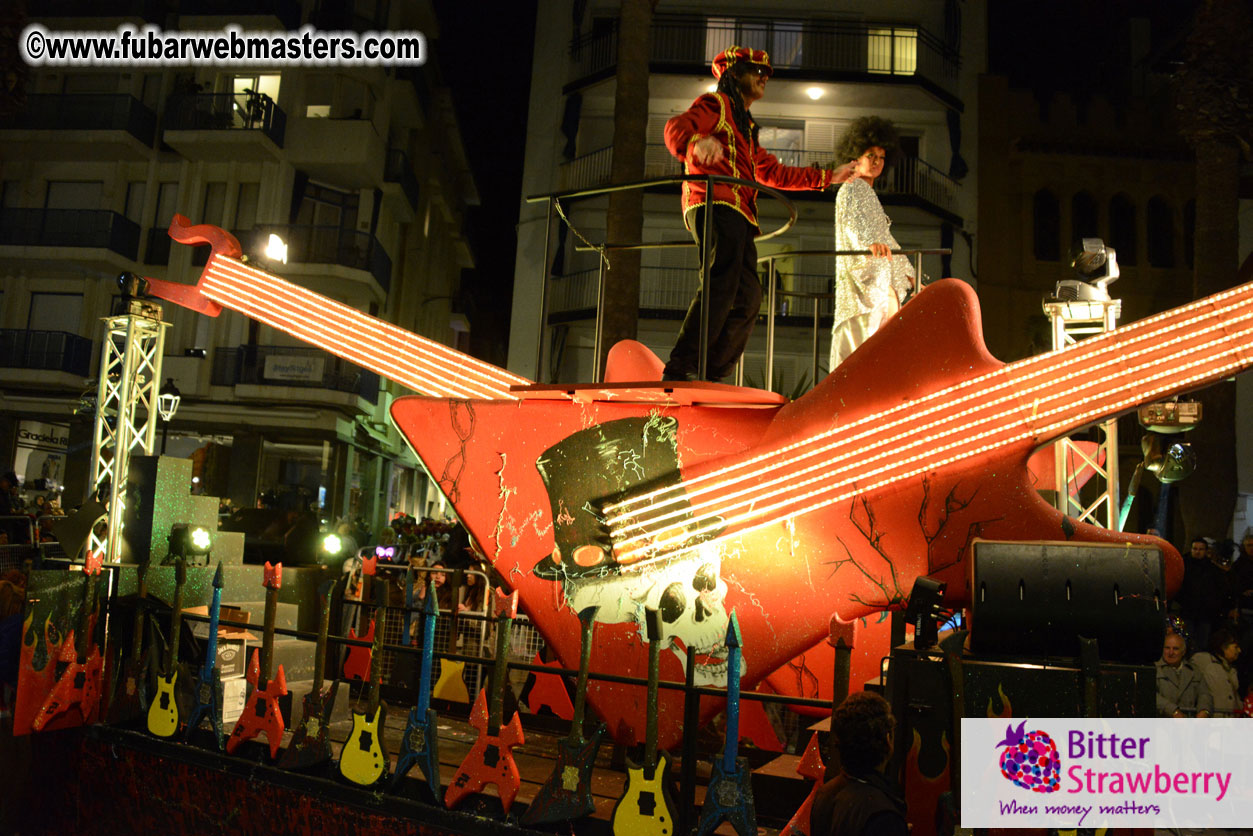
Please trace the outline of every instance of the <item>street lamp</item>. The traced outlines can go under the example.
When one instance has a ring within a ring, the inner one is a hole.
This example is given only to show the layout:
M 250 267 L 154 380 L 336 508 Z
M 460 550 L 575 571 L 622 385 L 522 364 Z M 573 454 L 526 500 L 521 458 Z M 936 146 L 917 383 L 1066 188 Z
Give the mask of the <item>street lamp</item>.
M 165 455 L 168 439 L 168 433 L 169 425 L 177 410 L 181 400 L 181 393 L 175 383 L 173 378 L 168 378 L 160 388 L 158 398 L 158 413 L 163 422 L 161 454 Z

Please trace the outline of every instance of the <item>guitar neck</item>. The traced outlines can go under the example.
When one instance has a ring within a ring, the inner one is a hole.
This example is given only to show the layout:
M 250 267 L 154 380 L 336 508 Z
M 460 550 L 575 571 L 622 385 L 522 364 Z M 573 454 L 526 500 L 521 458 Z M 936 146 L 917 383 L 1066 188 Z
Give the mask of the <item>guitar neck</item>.
M 493 736 L 498 734 L 503 721 L 503 690 L 508 674 L 508 649 L 512 619 L 507 614 L 497 618 L 497 629 L 494 667 L 489 702 L 488 733 Z
M 589 618 L 582 622 L 583 631 L 579 651 L 579 677 L 574 686 L 574 717 L 570 725 L 570 743 L 577 745 L 583 741 L 583 707 L 587 700 L 587 673 L 592 665 L 592 631 L 596 624 Z
M 735 774 L 738 751 L 740 688 L 740 673 L 741 653 L 739 647 L 732 647 L 728 655 L 726 721 L 726 737 L 722 761 L 724 774 Z
M 418 700 L 416 708 L 420 717 L 425 717 L 430 705 L 431 679 L 432 673 L 434 646 L 434 635 L 437 615 L 431 614 L 423 617 L 422 657 L 420 671 Z
M 278 587 L 267 587 L 266 593 L 264 615 L 263 638 L 260 660 L 260 675 L 267 684 L 273 677 L 272 663 L 274 630 L 276 623 L 278 596 Z
M 374 638 L 372 644 L 370 666 L 370 693 L 367 713 L 372 716 L 380 704 L 380 687 L 383 663 L 382 659 L 385 629 L 385 620 L 386 608 L 381 602 L 376 608 L 374 613 L 375 625 Z M 378 598 L 382 599 L 385 594 L 380 586 Z
M 204 670 L 210 671 L 216 663 L 220 610 L 222 591 L 220 587 L 215 587 L 210 609 L 209 631 Z
M 313 687 L 320 690 L 325 677 L 325 660 L 328 634 L 329 630 L 331 603 L 331 597 L 328 593 L 323 600 L 319 620 L 318 634 L 315 646 L 315 653 L 313 679 Z
M 517 399 L 509 390 L 514 385 L 529 385 L 532 381 L 366 314 L 229 257 L 214 255 L 206 266 L 200 286 L 203 295 L 214 302 L 304 340 L 331 353 L 421 393 L 452 398 Z
M 141 656 L 141 651 L 145 621 L 144 605 L 147 597 L 147 574 L 149 563 L 144 563 L 139 567 L 135 619 L 132 632 L 131 659 L 135 664 L 139 663 Z
M 182 612 L 184 604 L 184 583 L 181 578 L 176 585 L 173 607 L 170 643 L 167 650 L 165 675 L 169 676 L 178 660 L 178 653 L 182 621 Z
M 646 727 L 644 761 L 645 767 L 650 771 L 655 769 L 657 764 L 658 710 L 659 673 L 661 644 L 661 640 L 649 640 L 649 666 L 646 705 Z

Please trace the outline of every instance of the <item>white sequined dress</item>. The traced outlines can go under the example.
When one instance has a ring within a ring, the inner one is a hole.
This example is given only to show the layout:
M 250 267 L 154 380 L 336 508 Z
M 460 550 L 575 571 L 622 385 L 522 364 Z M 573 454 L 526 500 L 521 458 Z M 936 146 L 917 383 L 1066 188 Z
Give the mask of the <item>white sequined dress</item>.
M 835 304 L 830 363 L 831 371 L 877 330 L 893 312 L 892 295 L 899 305 L 913 286 L 915 272 L 907 256 L 896 255 L 888 258 L 864 256 L 840 256 L 836 258 Z M 854 178 L 840 186 L 835 203 L 835 250 L 866 250 L 874 243 L 882 243 L 894 250 L 901 248 L 890 232 L 890 221 L 870 183 L 860 178 Z

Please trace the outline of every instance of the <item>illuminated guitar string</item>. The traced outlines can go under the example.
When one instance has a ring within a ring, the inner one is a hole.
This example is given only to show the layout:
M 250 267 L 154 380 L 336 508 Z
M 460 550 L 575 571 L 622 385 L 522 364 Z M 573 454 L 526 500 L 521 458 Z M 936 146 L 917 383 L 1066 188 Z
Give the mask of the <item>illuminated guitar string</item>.
M 1183 336 L 1166 341 L 1158 341 L 1153 345 L 1137 351 L 1122 351 L 1112 362 L 1125 366 L 1121 376 L 1135 374 L 1158 364 L 1155 360 L 1131 367 L 1127 365 L 1128 358 L 1162 352 L 1170 348 L 1176 344 L 1194 340 L 1201 334 L 1220 329 L 1225 329 L 1233 322 L 1247 319 L 1248 315 L 1237 317 L 1227 317 L 1222 321 L 1202 329 L 1195 329 Z M 1046 432 L 1054 432 L 1074 423 L 1075 419 L 1066 419 L 1035 432 L 1022 433 L 1018 436 L 1000 440 L 972 451 L 966 451 L 940 462 L 932 462 L 915 472 L 893 476 L 870 485 L 863 485 L 858 488 L 858 492 L 874 489 L 960 458 L 998 446 L 1029 438 L 1034 434 L 1041 435 Z M 1167 371 L 1115 387 L 1112 391 L 1093 395 L 1076 401 L 1070 400 L 1066 405 L 1047 410 L 1042 414 L 1037 413 L 1036 417 L 1047 417 L 1095 400 L 1103 401 L 1117 392 L 1130 388 L 1142 389 L 1145 384 L 1160 378 L 1169 379 L 1177 375 L 1181 369 L 1186 369 L 1209 363 L 1212 358 L 1206 357 Z M 696 520 L 697 531 L 708 523 L 712 522 L 719 526 L 730 525 L 775 511 L 806 499 L 843 486 L 846 482 L 813 491 L 762 507 L 757 508 L 748 513 L 726 520 L 710 516 Z M 662 548 L 668 545 L 688 540 L 692 534 L 692 524 L 686 523 L 681 526 L 672 526 L 653 533 L 653 544 L 649 551 Z M 967 445 L 998 434 L 1009 427 L 994 426 L 991 430 L 975 436 L 966 436 L 961 442 L 926 451 L 931 455 Z M 1039 376 L 1034 374 L 1015 378 L 1016 374 L 1023 371 L 1022 367 L 1030 364 L 1024 363 L 1002 368 L 996 372 L 1006 378 L 999 388 L 1016 383 L 1021 384 Z M 924 455 L 917 455 L 903 459 L 898 459 L 887 466 L 868 472 L 861 472 L 857 478 L 861 479 L 887 472 L 925 457 Z M 1163 386 L 1163 391 L 1188 385 L 1219 373 L 1217 369 L 1205 369 L 1201 373 L 1182 380 L 1175 380 Z M 1242 347 L 1235 341 L 1234 335 L 1227 334 L 1221 339 L 1203 344 L 1199 349 L 1194 346 L 1193 350 L 1206 350 L 1222 344 L 1224 340 L 1233 344 L 1233 351 L 1239 356 Z M 1141 328 L 1133 329 L 1129 326 L 1117 332 L 1110 332 L 1114 337 L 1113 342 L 1134 345 L 1137 341 L 1129 339 L 1131 330 L 1145 330 Z M 1134 396 L 1116 404 L 1117 409 L 1132 405 L 1146 397 L 1147 393 L 1139 391 Z M 1078 417 L 1087 419 L 1109 412 L 1110 406 L 1103 403 L 1099 408 L 1088 413 L 1080 412 Z M 1219 296 L 1190 305 L 1187 309 L 1207 306 L 1213 311 L 1217 310 L 1216 302 Z M 1087 352 L 1090 356 L 1079 359 L 1090 359 L 1091 350 L 1101 346 L 1093 346 L 1091 341 L 1087 341 L 1077 349 L 1073 346 L 1067 348 L 1074 353 L 1080 350 Z M 677 531 L 681 528 L 684 530 L 679 538 L 664 539 L 659 542 L 654 538 L 660 535 Z M 1036 388 L 1055 388 L 1074 375 L 1069 375 Z M 1172 317 L 1178 318 L 1180 311 L 1176 311 L 1155 317 L 1157 321 Z M 814 507 L 819 507 L 848 497 L 844 496 L 825 501 Z M 630 560 L 635 552 L 628 552 L 618 558 L 623 561 Z M 1247 291 L 1248 287 L 1223 294 L 1224 297 Z M 1237 368 L 1244 362 L 1242 359 L 1223 368 Z M 621 547 L 641 538 L 637 537 L 617 544 Z M 987 420 L 997 421 L 1009 413 L 1002 413 Z M 988 404 L 984 404 L 976 410 L 966 410 L 968 412 L 988 409 Z M 788 517 L 814 509 L 811 508 L 788 514 Z M 1044 354 L 1045 359 L 1057 359 L 1058 352 L 1054 352 L 1052 357 Z M 1054 399 L 1067 393 L 1050 394 L 1050 399 Z M 729 510 L 745 505 L 740 503 L 722 510 Z M 759 485 L 752 490 L 760 493 L 763 486 Z M 771 519 L 762 524 L 774 523 L 777 519 Z M 1110 365 L 1110 360 L 1096 365 Z M 700 505 L 696 510 L 702 510 L 707 505 Z M 818 479 L 811 479 L 804 483 L 809 484 Z M 793 488 L 800 487 L 794 483 L 788 487 Z M 1028 428 L 1035 421 L 1027 421 Z M 1197 318 L 1197 321 L 1204 320 L 1205 316 Z M 746 532 L 738 531 L 736 536 Z M 877 456 L 881 460 L 886 456 Z M 792 478 L 788 475 L 784 479 Z
M 711 472 L 690 477 L 681 484 L 639 494 L 605 506 L 606 520 L 610 525 L 632 514 L 622 510 L 646 503 L 652 510 L 718 488 L 721 482 L 702 489 L 700 485 L 737 470 L 742 470 L 768 460 L 771 470 L 797 459 L 780 462 L 778 457 L 839 433 L 846 433 L 862 425 L 891 417 L 894 412 L 904 414 L 891 427 L 909 423 L 915 428 L 917 419 L 942 410 L 950 405 L 949 396 L 1001 375 L 1006 366 L 923 397 L 915 404 L 904 404 L 885 413 L 867 416 L 782 447 L 769 449 L 747 460 L 734 463 Z M 1025 371 L 1034 365 L 1062 359 L 1065 353 L 1085 353 L 1080 362 L 1090 359 L 1090 354 L 1108 342 L 1119 343 L 1115 335 L 1129 336 L 1172 319 L 1185 319 L 1191 311 L 1201 308 L 1216 309 L 1217 302 L 1249 291 L 1247 286 L 1226 291 L 1144 319 L 1123 328 L 1059 350 L 1017 362 L 1009 367 L 1016 371 Z M 1119 357 L 1097 363 L 1096 368 L 1121 362 Z M 918 409 L 928 401 L 938 401 L 937 405 L 924 409 Z M 671 493 L 672 499 L 660 503 L 656 499 Z M 996 389 L 979 392 L 990 397 Z M 1011 391 L 1007 398 L 1017 397 L 1020 393 Z M 815 452 L 825 452 L 829 447 Z
M 419 336 L 229 258 L 215 255 L 205 269 L 203 287 L 206 296 L 335 353 L 420 391 L 441 396 L 482 397 L 501 399 L 517 399 L 507 388 L 530 381 Z M 356 331 L 358 338 L 357 345 L 347 346 L 342 342 L 342 333 Z
M 1023 371 L 1019 366 L 1004 367 L 993 373 L 1002 375 L 1003 380 L 990 390 L 980 394 L 990 395 L 1007 388 L 1011 390 L 1009 394 L 986 402 L 953 415 L 942 415 L 939 419 L 928 424 L 919 425 L 915 422 L 918 417 L 940 412 L 947 408 L 956 409 L 969 403 L 971 399 L 954 403 L 943 404 L 923 410 L 910 410 L 905 406 L 908 414 L 905 418 L 894 422 L 888 422 L 848 438 L 838 440 L 821 448 L 780 462 L 775 451 L 756 459 L 769 458 L 771 462 L 770 470 L 775 477 L 763 484 L 758 483 L 736 492 L 719 496 L 721 502 L 745 494 L 761 495 L 765 489 L 776 485 L 793 489 L 818 480 L 810 479 L 802 483 L 783 484 L 797 477 L 830 463 L 825 460 L 797 472 L 779 473 L 780 469 L 799 462 L 813 461 L 817 454 L 838 450 L 877 435 L 887 434 L 901 424 L 909 422 L 911 433 L 915 437 L 934 427 L 943 425 L 988 409 L 1007 400 L 1022 401 L 1034 391 L 1046 388 L 1055 388 L 1074 377 L 1087 375 L 1096 369 L 1111 365 L 1125 366 L 1129 359 L 1143 355 L 1168 350 L 1176 342 L 1184 341 L 1227 326 L 1231 323 L 1249 318 L 1248 314 L 1239 317 L 1230 317 L 1225 320 L 1202 329 L 1194 329 L 1183 337 L 1164 342 L 1159 341 L 1140 350 L 1119 352 L 1098 363 L 1092 368 L 1077 368 L 1059 378 L 1055 376 L 1033 387 L 1021 387 L 1021 383 L 1028 382 L 1040 375 L 1020 376 L 1015 380 L 1013 374 Z M 620 515 L 612 518 L 610 525 L 612 533 L 619 536 L 629 531 L 686 514 L 687 509 L 680 508 L 667 514 L 649 516 L 631 525 L 614 528 L 613 523 L 630 515 Z M 620 548 L 642 539 L 654 537 L 666 531 L 691 525 L 686 520 L 674 526 L 625 539 L 616 539 L 615 544 Z M 730 479 L 689 492 L 665 502 L 656 503 L 653 508 L 673 504 L 678 500 L 710 492 L 728 483 Z M 1017 408 L 992 416 L 983 418 L 984 423 L 999 420 L 1007 415 L 1017 413 Z M 1039 402 L 1037 400 L 1035 418 L 1047 417 L 1058 410 L 1050 410 L 1041 415 L 1038 411 Z M 742 463 L 721 469 L 720 474 L 744 467 Z M 844 428 L 846 431 L 877 416 L 870 416 Z M 812 442 L 812 438 L 789 446 L 796 449 Z M 1078 359 L 1082 361 L 1091 360 L 1094 355 L 1089 351 L 1089 355 Z M 708 481 L 707 477 L 694 477 L 693 482 Z M 744 475 L 740 479 L 761 475 L 757 473 Z M 947 394 L 942 392 L 924 399 L 929 399 Z M 832 435 L 832 431 L 826 431 L 819 438 Z M 984 375 L 983 380 L 991 375 Z

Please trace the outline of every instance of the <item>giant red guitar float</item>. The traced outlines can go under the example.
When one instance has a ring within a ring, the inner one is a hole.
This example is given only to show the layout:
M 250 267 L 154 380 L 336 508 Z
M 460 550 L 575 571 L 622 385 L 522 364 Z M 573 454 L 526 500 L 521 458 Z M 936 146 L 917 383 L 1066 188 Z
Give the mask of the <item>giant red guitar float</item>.
M 746 689 L 825 636 L 831 612 L 846 620 L 902 605 L 915 578 L 927 574 L 946 582 L 950 605 L 968 601 L 967 556 L 973 538 L 1135 543 L 1158 546 L 1165 555 L 1168 592 L 1177 588 L 1183 567 L 1176 551 L 1159 538 L 1115 532 L 1072 521 L 1038 498 L 1025 465 L 1034 448 L 1147 402 L 1206 385 L 1253 366 L 1253 285 L 1243 285 L 1056 351 L 1010 364 L 1000 363 L 984 349 L 974 290 L 956 279 L 934 282 L 812 391 L 790 404 L 772 393 L 708 383 L 661 383 L 659 360 L 639 344 L 615 345 L 603 384 L 536 385 L 241 263 L 238 243 L 224 231 L 175 218 L 170 235 L 183 243 L 209 243 L 215 249 L 195 287 L 149 279 L 152 294 L 212 315 L 229 307 L 431 396 L 398 398 L 390 410 L 395 421 L 496 569 L 514 585 L 531 620 L 567 667 L 580 657 L 576 612 L 596 606 L 599 628 L 592 666 L 639 676 L 647 667 L 638 637 L 645 607 L 662 610 L 667 645 L 680 662 L 688 645 L 696 649 L 698 685 L 725 685 L 727 612 L 737 609 L 743 637 Z M 613 730 L 623 727 L 628 685 L 594 683 L 587 699 Z M 679 709 L 662 705 L 661 746 L 677 742 Z M 682 696 L 667 690 L 662 703 Z

